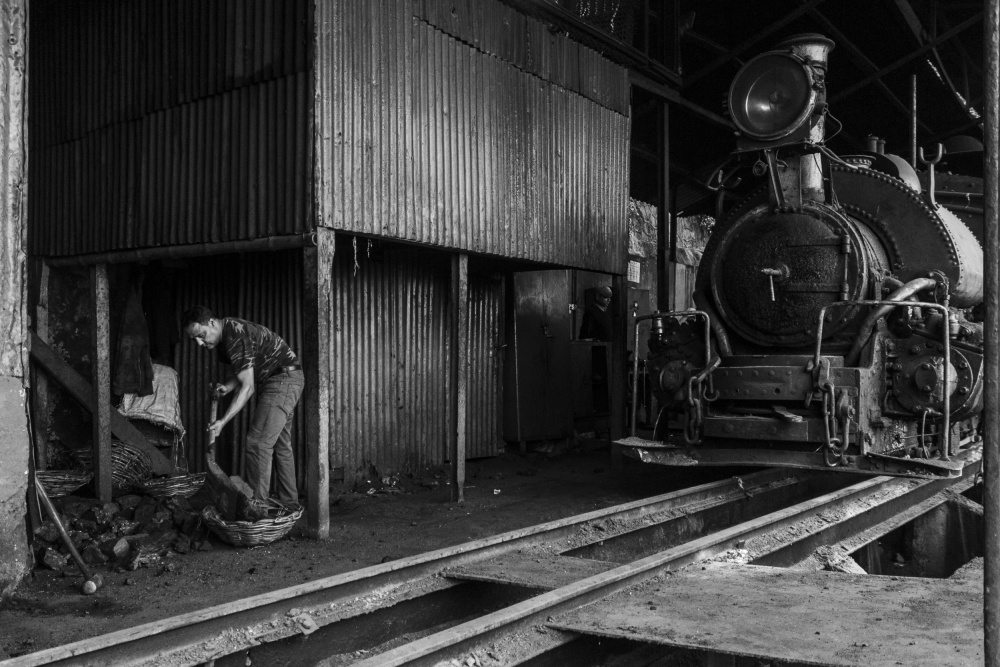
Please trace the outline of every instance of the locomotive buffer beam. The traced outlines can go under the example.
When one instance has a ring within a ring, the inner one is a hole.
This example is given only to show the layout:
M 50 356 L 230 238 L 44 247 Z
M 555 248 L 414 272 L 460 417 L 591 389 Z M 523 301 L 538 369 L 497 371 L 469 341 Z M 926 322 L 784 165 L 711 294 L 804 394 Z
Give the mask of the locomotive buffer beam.
M 769 466 L 832 471 L 839 471 L 875 475 L 896 475 L 925 478 L 961 476 L 968 466 L 978 464 L 982 457 L 981 446 L 960 450 L 951 460 L 929 459 L 906 459 L 875 454 L 846 456 L 846 467 L 829 467 L 822 451 L 792 451 L 785 449 L 750 448 L 745 446 L 746 440 L 731 441 L 729 448 L 723 440 L 718 446 L 699 446 L 686 449 L 675 445 L 633 436 L 616 441 L 623 454 L 645 463 L 675 466 L 713 465 L 738 466 Z M 790 427 L 798 425 L 789 423 L 782 425 Z M 741 445 L 734 448 L 731 444 Z

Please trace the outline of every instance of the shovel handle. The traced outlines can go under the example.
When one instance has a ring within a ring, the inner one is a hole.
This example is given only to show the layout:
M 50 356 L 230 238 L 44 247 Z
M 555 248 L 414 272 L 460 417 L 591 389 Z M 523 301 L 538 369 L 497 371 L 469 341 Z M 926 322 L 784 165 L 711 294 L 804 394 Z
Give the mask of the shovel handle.
M 88 568 L 83 559 L 75 547 L 68 533 L 50 499 L 41 481 L 35 477 L 35 490 L 43 506 L 51 518 L 71 556 L 85 578 L 85 582 L 94 582 L 93 591 L 84 591 L 89 594 L 95 591 L 103 585 L 103 579 L 100 575 L 96 575 Z
M 210 424 L 214 423 L 217 419 L 218 407 L 218 398 L 213 396 L 211 401 L 209 417 L 210 417 Z M 210 432 L 206 454 L 214 460 L 215 456 L 215 448 L 214 446 L 216 438 L 214 432 Z
M 213 397 L 211 401 L 210 412 L 209 416 L 210 418 L 210 424 L 215 422 L 217 420 L 218 406 L 218 398 Z M 210 443 L 214 443 L 215 437 L 214 433 L 210 435 Z

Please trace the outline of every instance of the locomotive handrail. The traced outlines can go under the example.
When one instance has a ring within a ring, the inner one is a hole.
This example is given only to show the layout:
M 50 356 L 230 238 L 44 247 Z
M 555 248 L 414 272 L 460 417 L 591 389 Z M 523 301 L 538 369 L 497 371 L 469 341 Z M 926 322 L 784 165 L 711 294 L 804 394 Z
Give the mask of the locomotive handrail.
M 835 307 L 858 306 L 920 307 L 941 311 L 943 316 L 942 336 L 943 340 L 944 367 L 943 378 L 943 422 L 944 440 L 940 456 L 941 460 L 949 460 L 951 451 L 950 412 L 950 393 L 949 389 L 951 357 L 950 334 L 948 324 L 949 311 L 946 295 L 944 304 L 928 302 L 880 300 L 864 300 L 842 301 L 826 305 L 821 308 L 819 314 L 813 367 L 818 369 L 821 356 L 823 325 L 827 309 Z
M 711 318 L 707 312 L 699 310 L 687 310 L 683 311 L 659 311 L 634 318 L 633 372 L 632 385 L 632 401 L 630 419 L 630 436 L 635 438 L 637 422 L 638 389 L 639 343 L 639 326 L 641 322 L 664 317 L 674 317 L 691 316 L 704 318 L 704 341 L 706 365 L 711 361 L 710 333 L 711 327 Z

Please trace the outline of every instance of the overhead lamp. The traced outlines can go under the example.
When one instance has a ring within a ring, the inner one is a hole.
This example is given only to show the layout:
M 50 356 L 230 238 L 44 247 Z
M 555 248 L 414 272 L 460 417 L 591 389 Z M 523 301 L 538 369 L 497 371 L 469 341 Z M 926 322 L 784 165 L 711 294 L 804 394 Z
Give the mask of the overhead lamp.
M 750 60 L 738 73 L 729 90 L 729 107 L 732 118 L 738 129 L 748 137 L 765 141 L 771 141 L 787 137 L 805 124 L 813 113 L 817 96 L 813 86 L 812 70 L 798 57 L 790 53 L 767 53 Z
M 738 72 L 729 89 L 728 102 L 730 116 L 744 139 L 753 142 L 789 142 L 807 140 L 811 128 L 810 119 L 823 111 L 825 104 L 825 79 L 826 57 L 834 44 L 824 36 L 809 34 L 786 40 L 775 50 L 760 55 L 747 62 Z

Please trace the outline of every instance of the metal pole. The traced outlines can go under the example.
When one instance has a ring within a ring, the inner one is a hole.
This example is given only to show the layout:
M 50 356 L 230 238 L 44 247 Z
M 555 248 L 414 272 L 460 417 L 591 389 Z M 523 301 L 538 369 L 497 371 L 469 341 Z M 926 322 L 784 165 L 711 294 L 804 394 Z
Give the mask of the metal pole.
M 984 664 L 988 667 L 1000 667 L 1000 530 L 1000 462 L 998 458 L 1000 443 L 1000 353 L 1000 279 L 998 268 L 998 181 L 1000 177 L 997 129 L 1000 113 L 1000 0 L 985 0 L 983 44 L 984 60 L 984 174 L 984 246 L 985 315 L 984 458 L 984 521 L 985 525 L 984 554 Z
M 917 109 L 917 74 L 911 74 L 911 123 L 910 132 L 911 154 L 911 165 L 915 170 L 918 165 L 917 130 L 918 130 Z

